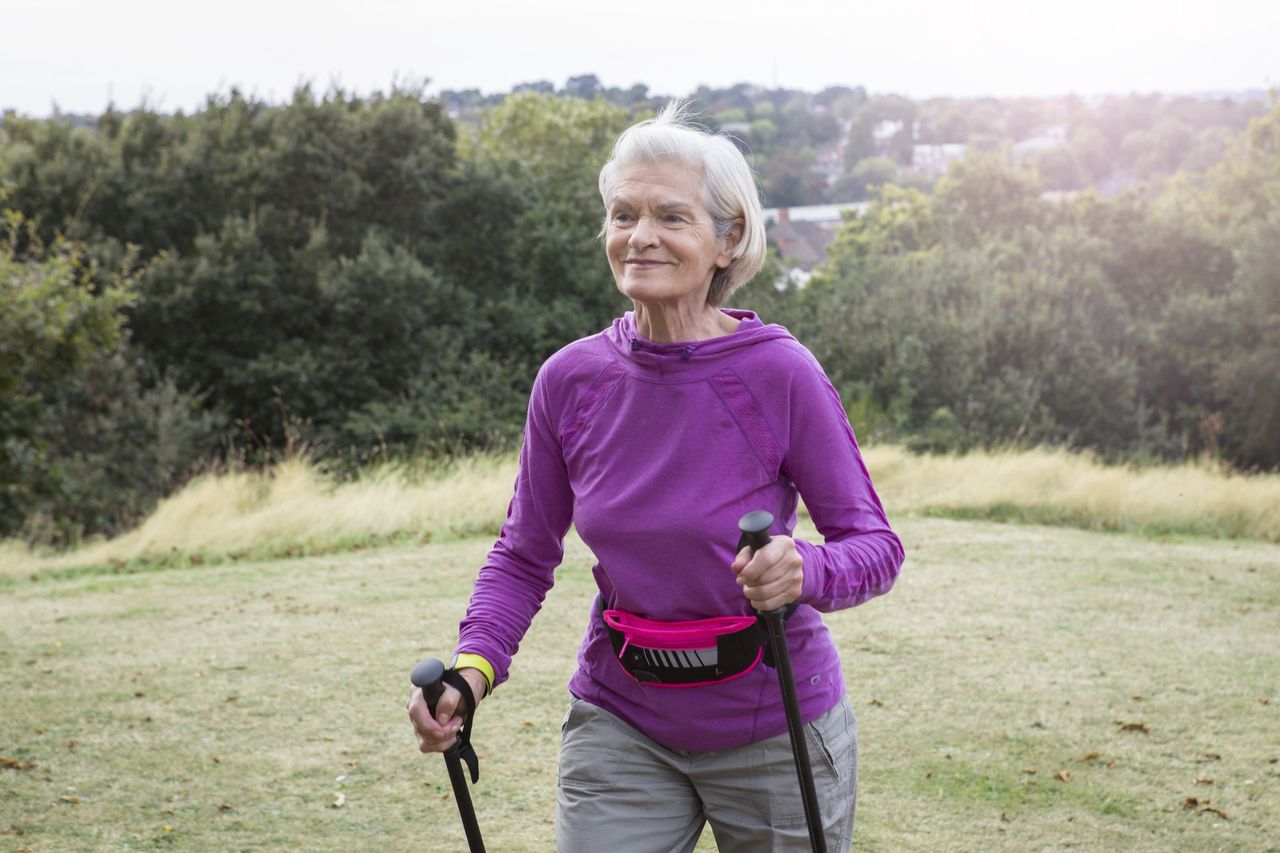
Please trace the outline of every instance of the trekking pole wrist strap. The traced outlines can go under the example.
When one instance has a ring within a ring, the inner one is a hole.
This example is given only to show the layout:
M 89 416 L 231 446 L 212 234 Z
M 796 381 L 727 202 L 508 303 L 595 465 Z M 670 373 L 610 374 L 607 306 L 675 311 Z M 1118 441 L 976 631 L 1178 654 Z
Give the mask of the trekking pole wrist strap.
M 457 743 L 445 752 L 453 752 L 464 761 L 469 769 L 472 783 L 478 782 L 479 774 L 478 757 L 471 743 L 471 734 L 478 703 L 469 682 L 457 669 L 444 670 L 441 680 L 459 691 L 465 703 L 467 713 L 463 726 L 457 738 Z

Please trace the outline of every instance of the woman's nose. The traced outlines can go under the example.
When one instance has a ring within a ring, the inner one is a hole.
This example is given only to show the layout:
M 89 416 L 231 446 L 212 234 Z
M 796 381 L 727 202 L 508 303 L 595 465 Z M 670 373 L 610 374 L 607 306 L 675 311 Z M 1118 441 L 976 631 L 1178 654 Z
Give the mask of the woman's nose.
M 637 221 L 628 241 L 631 246 L 649 246 L 656 245 L 658 241 L 657 236 L 657 231 L 652 222 L 648 217 L 640 217 Z

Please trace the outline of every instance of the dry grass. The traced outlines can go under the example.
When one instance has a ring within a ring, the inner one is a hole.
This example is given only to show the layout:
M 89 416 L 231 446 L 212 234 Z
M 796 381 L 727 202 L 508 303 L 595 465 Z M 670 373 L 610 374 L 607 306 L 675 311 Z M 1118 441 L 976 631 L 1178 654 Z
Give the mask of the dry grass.
M 882 600 L 826 617 L 839 644 L 860 727 L 861 781 L 856 849 L 864 851 L 1189 850 L 1275 851 L 1280 814 L 1280 647 L 1280 546 L 1256 542 L 1176 541 L 1068 529 L 909 517 L 898 523 L 909 557 L 898 587 Z M 206 566 L 202 570 L 49 577 L 12 583 L 0 593 L 0 661 L 8 688 L 0 693 L 0 753 L 26 769 L 0 769 L 0 849 L 41 851 L 174 850 L 465 850 L 442 762 L 416 753 L 403 710 L 408 668 L 424 653 L 448 654 L 487 537 L 374 551 Z M 483 705 L 476 729 L 483 774 L 474 794 L 489 849 L 513 853 L 554 850 L 551 822 L 564 691 L 593 590 L 588 551 L 572 539 L 558 581 L 516 660 L 512 681 Z
M 127 566 L 133 563 L 200 562 L 242 557 L 289 556 L 323 553 L 398 539 L 422 540 L 497 531 L 513 485 L 515 465 L 511 459 L 477 456 L 432 471 L 414 472 L 403 466 L 385 465 L 363 472 L 358 479 L 337 483 L 305 458 L 291 459 L 266 472 L 243 471 L 202 476 L 162 503 L 140 527 L 113 540 L 95 542 L 68 554 L 35 554 L 15 542 L 4 543 L 0 560 L 13 573 L 66 569 L 81 566 Z
M 215 562 L 231 559 L 313 555 L 395 542 L 414 542 L 498 531 L 516 472 L 514 457 L 473 457 L 428 472 L 413 472 L 402 466 L 380 466 L 349 482 L 336 482 L 304 458 L 291 460 L 266 473 L 240 472 L 201 477 L 161 504 L 141 527 L 114 540 L 96 542 L 66 554 L 35 554 L 16 542 L 0 543 L 0 576 L 73 570 L 79 567 L 109 567 L 118 570 Z M 912 513 L 952 517 L 1043 523 L 1098 529 L 1280 541 L 1280 475 L 1241 476 L 1197 464 L 1149 468 L 1107 467 L 1086 455 L 1047 450 L 976 453 L 960 456 L 920 456 L 889 445 L 867 448 L 865 461 L 893 519 Z
M 1151 467 L 1105 466 L 1088 455 L 1048 449 L 972 453 L 965 455 L 915 455 L 893 446 L 877 446 L 867 450 L 866 461 L 885 503 L 894 513 L 911 512 L 957 517 L 1038 522 L 1097 529 L 1186 534 L 1280 541 L 1280 474 L 1242 476 L 1205 463 Z

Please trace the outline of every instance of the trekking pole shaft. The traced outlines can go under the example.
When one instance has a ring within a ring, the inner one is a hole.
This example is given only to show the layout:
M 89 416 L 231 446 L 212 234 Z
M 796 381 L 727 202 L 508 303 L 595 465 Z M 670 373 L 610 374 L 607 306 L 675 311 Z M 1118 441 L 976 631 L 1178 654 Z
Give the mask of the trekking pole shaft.
M 815 785 L 802 722 L 788 647 L 785 636 L 784 612 L 780 609 L 764 613 L 771 650 L 777 671 L 800 790 L 812 849 L 816 853 L 826 853 L 826 846 Z
M 785 622 L 787 611 L 786 607 L 760 613 L 766 625 L 770 650 L 777 672 L 787 724 L 812 850 L 816 853 L 827 853 L 827 850 L 810 758 L 808 752 L 785 632 Z M 768 512 L 758 511 L 744 515 L 739 524 L 744 540 L 755 553 L 771 541 L 768 531 L 774 519 Z
M 484 847 L 457 743 L 443 753 L 452 788 L 468 844 L 470 853 L 486 853 Z M 434 719 L 437 702 L 445 691 L 442 678 L 444 667 L 439 660 L 429 659 L 416 666 L 410 681 L 421 688 L 430 713 Z
M 470 853 L 485 853 L 485 848 L 482 840 L 478 822 L 470 796 L 462 761 L 454 747 L 450 747 L 444 754 L 447 769 L 468 844 Z

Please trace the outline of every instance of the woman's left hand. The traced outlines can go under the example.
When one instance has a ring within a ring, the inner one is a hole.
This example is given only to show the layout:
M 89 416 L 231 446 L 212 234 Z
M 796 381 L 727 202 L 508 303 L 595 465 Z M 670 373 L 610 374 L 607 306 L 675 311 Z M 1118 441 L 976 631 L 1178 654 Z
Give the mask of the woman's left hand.
M 767 611 L 778 609 L 797 600 L 803 592 L 803 559 L 797 550 L 793 539 L 786 536 L 774 536 L 768 544 L 753 555 L 749 547 L 745 547 L 740 551 L 731 565 L 746 596 L 756 610 Z

